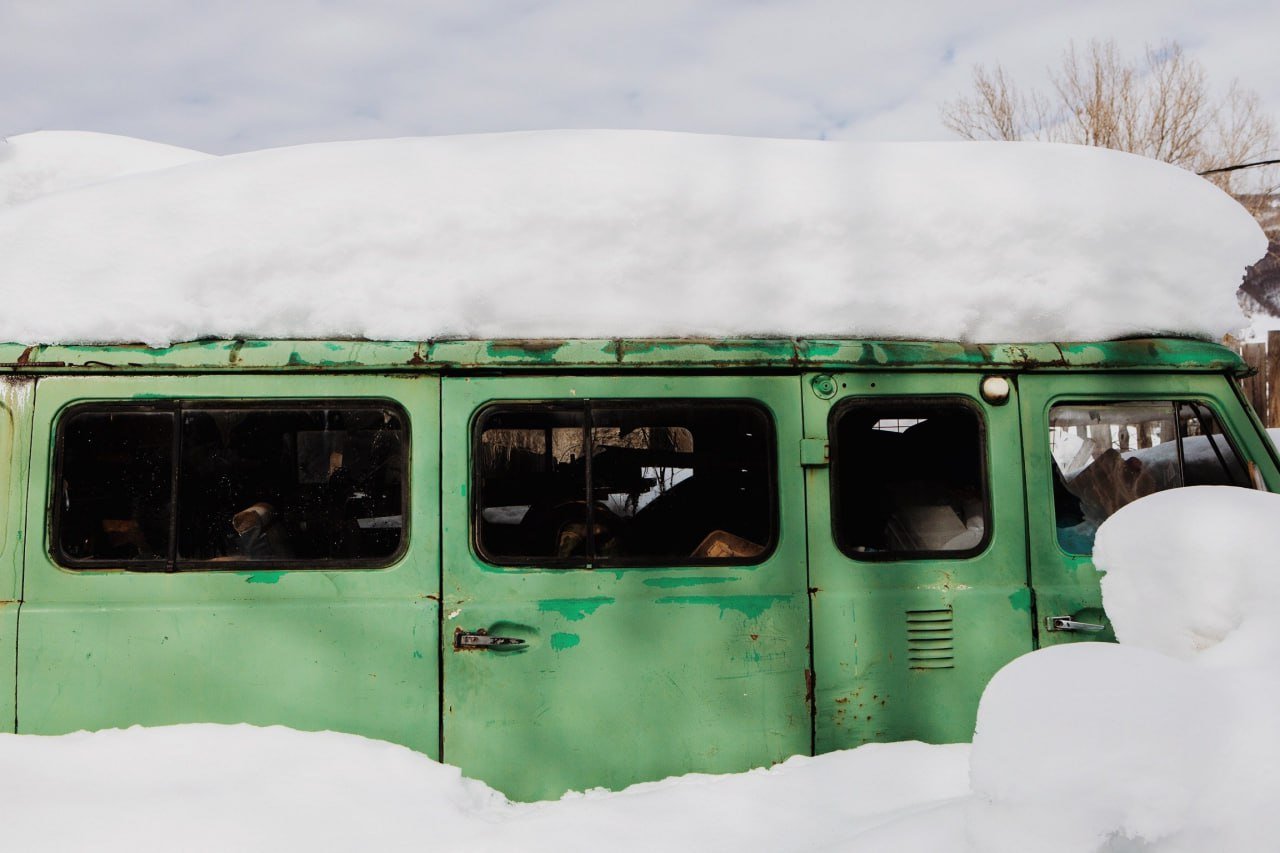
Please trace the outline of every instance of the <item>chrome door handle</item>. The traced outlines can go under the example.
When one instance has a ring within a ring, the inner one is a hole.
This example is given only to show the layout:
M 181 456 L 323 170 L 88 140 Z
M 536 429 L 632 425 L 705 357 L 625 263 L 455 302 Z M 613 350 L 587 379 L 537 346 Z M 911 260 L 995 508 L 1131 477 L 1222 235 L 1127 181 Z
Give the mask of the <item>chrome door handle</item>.
M 1046 618 L 1046 629 L 1051 632 L 1060 631 L 1070 631 L 1096 633 L 1105 630 L 1105 625 L 1081 622 L 1076 621 L 1069 616 L 1051 616 Z
M 473 632 L 469 632 L 458 629 L 455 633 L 455 648 L 460 649 L 507 648 L 518 647 L 526 644 L 525 640 L 511 637 L 491 636 L 483 629 Z

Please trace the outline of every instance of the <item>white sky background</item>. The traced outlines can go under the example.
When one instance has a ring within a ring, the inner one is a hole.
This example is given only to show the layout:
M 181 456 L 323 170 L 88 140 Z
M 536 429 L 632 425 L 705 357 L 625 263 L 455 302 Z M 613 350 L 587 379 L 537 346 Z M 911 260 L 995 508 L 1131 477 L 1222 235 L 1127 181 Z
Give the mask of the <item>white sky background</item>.
M 1280 79 L 1274 56 L 1274 34 L 1280 31 L 1280 3 L 1270 0 L 1039 3 L 1028 0 L 982 0 L 885 4 L 882 0 L 658 0 L 626 5 L 605 0 L 285 0 L 265 2 L 202 0 L 0 0 L 0 136 L 49 129 L 93 130 L 136 136 L 217 153 L 340 139 L 552 128 L 645 128 L 784 137 L 885 140 L 953 138 L 939 120 L 939 103 L 967 91 L 973 63 L 1002 62 L 1018 79 L 1041 81 L 1068 41 L 1114 37 L 1129 54 L 1166 39 L 1178 39 L 1221 88 L 1235 78 L 1261 94 L 1266 110 L 1280 122 Z

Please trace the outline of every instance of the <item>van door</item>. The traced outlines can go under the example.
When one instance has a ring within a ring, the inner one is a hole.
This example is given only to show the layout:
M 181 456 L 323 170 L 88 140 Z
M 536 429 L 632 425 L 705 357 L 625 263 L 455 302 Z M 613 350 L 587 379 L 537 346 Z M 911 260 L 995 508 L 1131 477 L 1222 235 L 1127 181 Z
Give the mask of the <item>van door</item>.
M 0 499 L 3 503 L 0 507 L 0 667 L 0 714 L 4 731 L 14 731 L 17 641 L 23 565 L 22 549 L 29 456 L 29 440 L 34 377 L 0 377 Z
M 735 772 L 811 750 L 806 692 L 808 622 L 797 378 L 722 376 L 712 378 L 556 376 L 445 378 L 443 395 L 443 760 L 519 799 L 554 797 L 569 789 L 628 784 L 692 771 Z
M 978 701 L 990 677 L 1005 663 L 1032 648 L 1016 387 L 1008 377 L 992 377 L 987 387 L 994 402 L 983 400 L 978 373 L 885 372 L 808 375 L 803 392 L 816 703 L 815 734 L 817 752 L 888 740 L 963 741 L 971 739 Z
M 1158 374 L 1111 374 L 1070 373 L 1030 374 L 1021 377 L 1021 407 L 1024 424 L 1031 573 L 1040 646 L 1091 640 L 1114 641 L 1114 631 L 1103 609 L 1099 575 L 1092 561 L 1093 539 L 1099 525 L 1122 505 L 1153 492 L 1188 485 L 1254 486 L 1249 462 L 1258 463 L 1258 475 L 1277 486 L 1269 452 L 1227 376 L 1173 372 Z
M 380 738 L 435 755 L 438 745 L 438 523 L 438 382 L 435 378 L 339 375 L 42 377 L 36 393 L 31 482 L 27 507 L 31 533 L 26 542 L 25 602 L 20 615 L 17 728 L 23 733 L 54 734 L 84 729 L 197 722 L 280 724 L 308 730 L 330 729 Z

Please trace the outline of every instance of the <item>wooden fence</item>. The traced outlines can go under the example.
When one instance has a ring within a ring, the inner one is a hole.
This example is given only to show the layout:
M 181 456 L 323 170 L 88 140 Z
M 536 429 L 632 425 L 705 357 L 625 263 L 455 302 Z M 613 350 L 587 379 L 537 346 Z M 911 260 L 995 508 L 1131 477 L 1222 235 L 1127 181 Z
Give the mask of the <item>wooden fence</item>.
M 1256 371 L 1254 375 L 1241 381 L 1245 394 L 1267 427 L 1280 427 L 1280 331 L 1269 331 L 1266 343 L 1247 343 L 1235 347 L 1248 365 Z

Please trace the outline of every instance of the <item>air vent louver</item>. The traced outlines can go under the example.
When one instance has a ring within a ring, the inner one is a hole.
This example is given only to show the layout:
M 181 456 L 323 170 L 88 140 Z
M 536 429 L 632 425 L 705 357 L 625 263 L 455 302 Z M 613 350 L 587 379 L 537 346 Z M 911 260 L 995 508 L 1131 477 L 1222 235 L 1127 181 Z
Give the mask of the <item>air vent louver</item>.
M 953 611 L 948 608 L 937 610 L 915 610 L 906 612 L 909 668 L 916 670 L 954 669 L 954 650 Z

